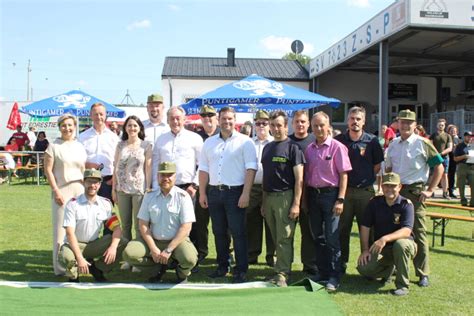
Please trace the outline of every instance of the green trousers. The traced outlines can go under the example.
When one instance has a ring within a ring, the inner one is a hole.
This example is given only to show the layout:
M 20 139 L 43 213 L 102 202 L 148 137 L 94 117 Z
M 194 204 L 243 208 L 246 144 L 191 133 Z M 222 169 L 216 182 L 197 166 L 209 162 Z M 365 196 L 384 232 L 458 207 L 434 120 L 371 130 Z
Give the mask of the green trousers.
M 354 217 L 355 217 L 359 228 L 364 213 L 370 200 L 376 194 L 372 186 L 368 188 L 358 188 L 348 187 L 345 197 L 343 212 L 340 217 L 339 226 L 341 250 L 341 263 L 347 263 L 349 260 L 350 246 L 350 236 L 352 229 Z
M 418 252 L 414 259 L 414 265 L 417 277 L 428 276 L 430 272 L 429 265 L 429 244 L 426 227 L 426 208 L 424 203 L 419 202 L 420 193 L 424 190 L 424 184 L 414 184 L 412 185 L 403 185 L 399 195 L 409 199 L 414 205 L 415 215 L 413 231 Z
M 469 204 L 471 207 L 474 206 L 474 165 L 469 165 L 465 163 L 457 163 L 457 181 L 461 202 L 466 201 L 465 192 L 465 187 L 467 183 L 470 186 L 471 200 Z
M 109 234 L 88 243 L 78 243 L 83 256 L 86 260 L 93 259 L 96 267 L 105 273 L 110 271 L 118 265 L 122 257 L 122 253 L 127 243 L 126 239 L 122 238 L 121 239 L 117 248 L 116 259 L 112 264 L 106 264 L 103 259 L 103 254 L 111 244 L 112 240 L 112 235 Z M 70 278 L 77 278 L 79 275 L 77 269 L 77 262 L 74 254 L 69 244 L 63 244 L 60 249 L 58 261 L 66 270 L 66 276 Z
M 394 265 L 396 269 L 396 277 L 395 284 L 397 289 L 402 288 L 409 288 L 409 267 L 411 259 L 415 256 L 417 247 L 415 242 L 410 239 L 399 239 L 393 243 L 392 247 L 386 246 L 378 256 L 372 255 L 370 260 L 365 266 L 358 265 L 357 269 L 361 275 L 371 278 L 389 278 L 393 270 Z
M 273 241 L 275 246 L 277 259 L 274 268 L 276 273 L 282 273 L 288 276 L 291 271 L 291 267 L 293 260 L 293 253 L 294 251 L 293 244 L 296 225 L 296 221 L 288 218 L 289 211 L 293 201 L 293 190 L 289 190 L 284 192 L 276 192 L 266 193 L 266 198 L 264 202 L 265 216 L 265 220 L 270 230 Z
M 262 184 L 253 184 L 251 192 L 249 205 L 246 210 L 247 235 L 248 245 L 248 254 L 249 262 L 258 261 L 258 257 L 262 252 L 264 225 L 265 227 L 266 257 L 272 260 L 275 252 L 275 247 L 268 226 L 267 226 L 261 213 L 262 199 Z
M 138 221 L 137 217 L 143 198 L 143 194 L 128 194 L 121 191 L 117 191 L 118 201 L 118 206 L 120 215 L 122 232 L 124 238 L 128 240 L 132 240 L 132 226 L 135 233 L 135 238 L 139 238 L 140 234 L 138 227 Z
M 146 243 L 142 240 L 134 240 L 129 242 L 123 253 L 123 259 L 131 265 L 138 267 L 143 271 L 147 271 L 151 273 L 156 273 L 159 269 L 161 265 L 153 261 L 153 259 L 150 254 L 150 250 Z M 178 262 L 177 271 L 179 277 L 184 279 L 191 274 L 191 269 L 197 264 L 197 251 L 190 239 L 187 236 L 173 251 L 170 258 Z M 157 247 L 161 250 L 163 250 L 167 248 L 170 241 L 160 240 L 154 240 Z

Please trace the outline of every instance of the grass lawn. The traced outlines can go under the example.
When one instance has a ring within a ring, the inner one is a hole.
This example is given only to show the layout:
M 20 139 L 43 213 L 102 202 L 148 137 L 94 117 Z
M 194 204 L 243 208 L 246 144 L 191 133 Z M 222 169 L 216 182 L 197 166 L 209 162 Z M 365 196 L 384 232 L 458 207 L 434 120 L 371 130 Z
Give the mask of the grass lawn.
M 359 276 L 355 268 L 359 245 L 355 229 L 351 243 L 351 263 L 338 291 L 330 296 L 345 314 L 471 314 L 474 309 L 474 243 L 471 238 L 473 225 L 466 222 L 451 221 L 447 227 L 445 247 L 440 247 L 438 237 L 436 247 L 431 249 L 431 286 L 423 289 L 413 284 L 407 297 L 397 298 L 388 293 L 394 287 L 393 283 L 384 287 L 375 282 L 368 281 Z M 51 258 L 51 245 L 52 231 L 51 226 L 50 191 L 48 186 L 19 185 L 16 181 L 13 185 L 0 185 L 0 280 L 13 281 L 65 281 L 65 278 L 58 278 L 52 273 Z M 189 282 L 213 282 L 207 276 L 213 269 L 215 255 L 212 237 L 210 243 L 210 256 L 203 264 L 200 272 L 191 276 Z M 117 271 L 108 275 L 109 280 L 117 282 L 144 282 L 148 277 L 141 273 Z M 250 266 L 248 279 L 260 281 L 272 273 L 271 269 L 262 264 Z M 295 261 L 293 271 L 300 271 L 302 267 L 299 255 L 300 238 L 298 231 L 295 242 Z M 292 277 L 295 281 L 305 276 L 299 272 L 294 272 Z M 5 304 L 8 295 L 2 296 L 0 292 L 0 303 Z M 173 273 L 168 273 L 164 280 L 174 280 Z M 294 303 L 293 311 L 298 313 L 300 306 Z M 411 281 L 416 283 L 417 279 L 412 271 Z M 82 277 L 83 281 L 92 281 L 92 277 Z M 446 210 L 432 209 L 438 212 L 451 212 Z M 306 314 L 309 310 L 302 308 L 301 313 Z M 230 282 L 227 278 L 217 282 Z M 454 214 L 464 214 L 457 210 Z M 431 231 L 431 220 L 428 224 Z M 314 314 L 319 313 L 316 307 Z M 275 294 L 275 300 L 280 296 Z

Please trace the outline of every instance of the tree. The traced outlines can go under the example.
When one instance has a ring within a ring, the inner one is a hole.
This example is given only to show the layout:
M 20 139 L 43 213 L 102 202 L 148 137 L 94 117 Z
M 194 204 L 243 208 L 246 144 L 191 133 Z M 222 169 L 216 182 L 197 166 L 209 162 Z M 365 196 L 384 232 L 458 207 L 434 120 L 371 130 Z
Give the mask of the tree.
M 309 64 L 310 60 L 311 62 L 311 57 L 307 55 L 301 54 L 296 55 L 295 53 L 291 52 L 286 54 L 282 57 L 282 59 L 289 60 L 297 60 L 303 65 Z

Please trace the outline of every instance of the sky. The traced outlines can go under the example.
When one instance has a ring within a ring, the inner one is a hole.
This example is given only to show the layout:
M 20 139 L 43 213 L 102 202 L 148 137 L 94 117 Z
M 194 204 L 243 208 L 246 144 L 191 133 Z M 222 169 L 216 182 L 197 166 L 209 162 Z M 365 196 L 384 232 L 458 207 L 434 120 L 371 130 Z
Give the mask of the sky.
M 226 57 L 228 47 L 236 48 L 236 58 L 280 58 L 290 50 L 291 41 L 300 39 L 305 45 L 303 53 L 313 58 L 337 41 L 349 34 L 391 4 L 393 0 L 183 0 L 176 1 L 126 0 L 66 0 L 62 1 L 22 0 L 0 0 L 0 101 L 25 101 L 27 96 L 28 59 L 30 63 L 30 84 L 33 100 L 39 100 L 74 89 L 79 89 L 111 103 L 122 103 L 128 89 L 135 104 L 145 103 L 148 94 L 161 92 L 161 74 L 166 56 Z

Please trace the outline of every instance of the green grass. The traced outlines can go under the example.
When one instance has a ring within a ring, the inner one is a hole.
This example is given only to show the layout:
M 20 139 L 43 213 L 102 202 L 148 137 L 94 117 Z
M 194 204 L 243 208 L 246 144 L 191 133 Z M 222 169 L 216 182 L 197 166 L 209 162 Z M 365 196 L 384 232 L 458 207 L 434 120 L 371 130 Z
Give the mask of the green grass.
M 345 314 L 375 314 L 380 315 L 395 314 L 453 314 L 464 315 L 471 314 L 474 309 L 474 243 L 472 239 L 473 224 L 465 222 L 451 221 L 447 227 L 446 236 L 446 245 L 441 248 L 439 237 L 435 248 L 431 248 L 431 286 L 423 289 L 412 283 L 408 297 L 392 297 L 388 292 L 394 287 L 393 283 L 382 288 L 377 282 L 370 282 L 359 276 L 355 268 L 355 264 L 358 254 L 358 239 L 354 229 L 351 244 L 351 263 L 337 293 L 330 296 Z M 14 281 L 63 281 L 66 279 L 53 276 L 51 263 L 51 245 L 52 231 L 51 226 L 50 193 L 48 186 L 19 185 L 16 181 L 14 185 L 0 185 L 0 279 Z M 191 282 L 212 282 L 206 275 L 213 270 L 215 255 L 212 237 L 210 243 L 210 257 L 204 263 L 200 272 L 189 277 Z M 109 279 L 116 282 L 144 282 L 148 276 L 140 273 L 117 271 L 108 275 Z M 252 280 L 262 280 L 267 276 L 272 274 L 272 270 L 264 265 L 260 264 L 250 266 L 248 277 Z M 303 277 L 299 256 L 299 231 L 295 241 L 295 258 L 293 280 L 297 280 Z M 449 211 L 434 208 L 433 211 L 467 215 L 461 211 Z M 174 277 L 170 272 L 164 279 L 172 281 Z M 417 279 L 412 270 L 411 281 L 416 283 Z M 83 281 L 92 281 L 91 277 L 84 277 Z M 218 282 L 229 282 L 226 278 Z M 298 312 L 297 304 L 293 311 Z M 429 229 L 431 232 L 431 221 L 429 221 Z

